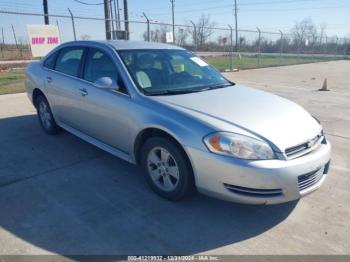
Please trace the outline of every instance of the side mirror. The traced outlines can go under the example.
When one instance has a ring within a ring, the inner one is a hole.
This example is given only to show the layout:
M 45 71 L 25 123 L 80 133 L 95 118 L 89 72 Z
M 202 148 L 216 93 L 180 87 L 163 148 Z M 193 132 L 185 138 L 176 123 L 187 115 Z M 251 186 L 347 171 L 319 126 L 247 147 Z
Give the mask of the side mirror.
M 102 77 L 100 78 L 99 78 L 94 82 L 94 86 L 100 89 L 113 90 L 119 90 L 119 88 L 115 80 L 109 77 Z

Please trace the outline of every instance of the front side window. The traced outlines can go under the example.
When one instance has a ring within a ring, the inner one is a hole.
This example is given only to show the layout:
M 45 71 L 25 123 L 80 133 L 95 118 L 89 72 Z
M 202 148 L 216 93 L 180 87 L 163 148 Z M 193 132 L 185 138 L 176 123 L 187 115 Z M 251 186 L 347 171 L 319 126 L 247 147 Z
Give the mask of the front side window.
M 210 89 L 228 86 L 233 84 L 227 80 L 217 71 L 205 62 L 188 51 L 184 50 L 155 50 L 122 50 L 118 52 L 134 81 L 141 91 L 148 95 L 156 95 L 195 92 L 204 91 Z
M 63 73 L 77 77 L 78 77 L 79 73 L 79 68 L 82 57 L 83 56 L 84 48 L 80 47 L 69 47 L 62 49 L 59 54 L 56 63 L 55 70 Z
M 84 79 L 91 82 L 95 82 L 97 80 L 102 77 L 109 77 L 114 80 L 117 84 L 117 70 L 114 64 L 107 54 L 97 49 L 93 48 L 91 48 L 88 53 L 88 54 L 85 66 L 84 75 Z
M 104 77 L 108 77 L 115 81 L 119 88 L 119 92 L 126 94 L 128 93 L 123 81 L 118 75 L 118 71 L 115 65 L 111 59 L 107 54 L 100 50 L 95 48 L 90 48 L 86 60 L 84 70 L 83 78 L 88 81 L 93 83 L 100 78 Z

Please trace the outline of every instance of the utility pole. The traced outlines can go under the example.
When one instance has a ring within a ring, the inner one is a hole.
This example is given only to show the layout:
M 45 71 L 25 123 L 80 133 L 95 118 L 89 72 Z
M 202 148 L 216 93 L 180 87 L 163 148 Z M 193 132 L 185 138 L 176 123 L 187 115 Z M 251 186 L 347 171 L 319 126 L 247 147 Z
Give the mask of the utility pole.
M 235 45 L 235 51 L 238 52 L 238 27 L 237 23 L 238 25 L 237 19 L 238 21 L 237 14 L 237 0 L 234 1 L 235 7 L 235 42 L 236 40 Z
M 116 4 L 116 0 L 113 0 L 114 10 L 116 22 L 116 30 L 120 30 L 120 24 L 119 9 L 119 4 L 120 3 Z M 118 0 L 117 1 L 118 3 Z
M 147 22 L 147 40 L 149 43 L 150 39 L 150 21 L 146 14 L 143 12 L 143 16 L 146 18 Z
M 110 3 L 109 5 L 110 0 L 104 0 L 104 8 L 105 20 L 105 24 L 106 38 L 107 40 L 111 40 L 111 29 L 110 12 Z
M 47 26 L 49 23 L 48 9 L 48 5 L 47 0 L 43 0 L 43 4 L 44 16 L 44 21 Z
M 173 39 L 173 43 L 175 43 L 175 30 L 174 15 L 174 1 L 176 0 L 170 0 L 170 1 L 172 5 L 172 27 Z
M 113 9 L 112 4 L 112 0 L 109 0 L 110 10 L 110 15 L 111 19 L 110 22 L 111 20 L 112 34 L 112 38 L 113 40 L 115 39 L 115 35 L 114 20 Z
M 126 40 L 129 40 L 129 23 L 128 19 L 129 21 L 128 16 L 128 0 L 124 0 L 123 2 L 124 6 L 124 19 L 126 35 Z

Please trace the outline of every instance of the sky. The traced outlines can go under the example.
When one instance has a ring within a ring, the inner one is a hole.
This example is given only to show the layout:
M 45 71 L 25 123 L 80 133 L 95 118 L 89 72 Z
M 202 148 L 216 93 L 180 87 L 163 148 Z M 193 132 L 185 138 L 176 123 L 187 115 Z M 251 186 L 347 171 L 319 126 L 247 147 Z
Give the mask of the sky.
M 238 29 L 256 30 L 258 26 L 261 30 L 275 32 L 282 31 L 288 33 L 295 22 L 300 21 L 305 18 L 310 18 L 318 25 L 326 25 L 326 32 L 328 36 L 350 37 L 350 0 L 237 0 L 238 8 Z M 210 15 L 210 19 L 215 23 L 216 27 L 225 27 L 229 24 L 234 25 L 233 0 L 175 0 L 175 24 L 188 24 L 190 20 L 196 21 L 203 14 Z M 135 20 L 144 21 L 143 11 L 153 21 L 171 23 L 171 5 L 170 0 L 129 0 L 129 20 Z M 68 15 L 67 7 L 77 16 L 104 17 L 103 5 L 85 5 L 73 0 L 48 0 L 49 6 L 49 14 Z M 5 42 L 13 42 L 13 33 L 10 25 L 13 24 L 17 37 L 21 41 L 25 41 L 26 31 L 26 24 L 44 23 L 42 17 L 0 14 L 0 26 L 4 28 Z M 42 0 L 0 0 L 0 11 L 7 11 L 26 12 L 33 13 L 42 13 Z M 103 21 L 75 20 L 78 38 L 87 35 L 94 39 L 102 39 L 104 35 Z M 73 36 L 70 18 L 55 18 L 51 17 L 50 22 L 59 25 L 63 41 L 72 40 Z M 142 24 L 130 24 L 131 38 L 142 39 L 142 33 L 146 30 L 146 26 Z M 104 0 L 80 0 L 92 4 L 100 4 Z M 123 9 L 123 0 L 119 0 L 120 8 Z M 153 25 L 152 29 L 157 28 Z

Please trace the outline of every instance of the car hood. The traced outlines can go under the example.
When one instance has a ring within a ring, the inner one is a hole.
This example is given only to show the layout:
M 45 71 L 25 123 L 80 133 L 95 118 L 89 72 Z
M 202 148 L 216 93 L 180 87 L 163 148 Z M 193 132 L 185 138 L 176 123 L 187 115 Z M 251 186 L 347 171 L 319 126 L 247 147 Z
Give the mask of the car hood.
M 283 151 L 287 148 L 303 143 L 313 138 L 321 132 L 321 127 L 313 117 L 300 106 L 288 100 L 278 96 L 259 90 L 240 85 L 235 85 L 229 87 L 206 91 L 179 95 L 155 96 L 154 98 L 160 102 L 165 103 L 183 112 L 199 119 L 214 127 L 217 131 L 233 131 L 227 129 L 227 124 L 234 126 L 267 140 L 277 146 L 279 150 Z

